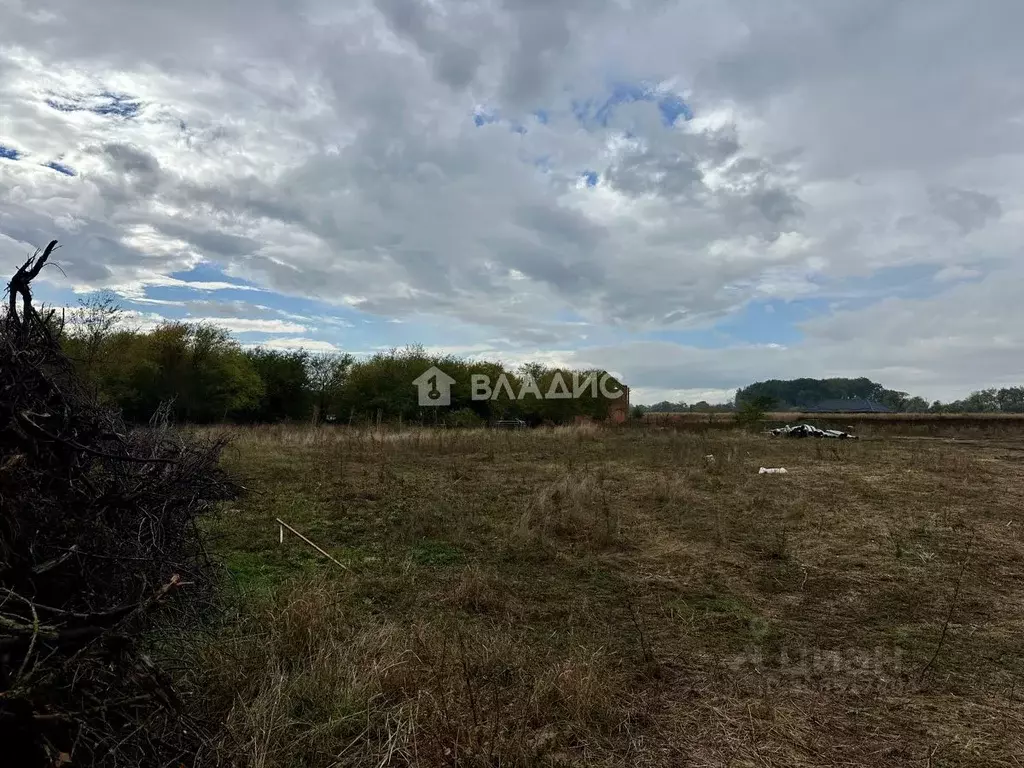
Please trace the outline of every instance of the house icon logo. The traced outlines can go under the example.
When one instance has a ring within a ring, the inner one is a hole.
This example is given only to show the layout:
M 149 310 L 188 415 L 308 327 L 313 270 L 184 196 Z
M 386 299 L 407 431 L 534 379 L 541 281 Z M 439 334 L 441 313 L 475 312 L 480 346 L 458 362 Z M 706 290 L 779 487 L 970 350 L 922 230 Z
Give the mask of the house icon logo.
M 418 405 L 423 406 L 449 406 L 451 402 L 451 387 L 455 380 L 433 365 L 411 383 L 418 388 Z

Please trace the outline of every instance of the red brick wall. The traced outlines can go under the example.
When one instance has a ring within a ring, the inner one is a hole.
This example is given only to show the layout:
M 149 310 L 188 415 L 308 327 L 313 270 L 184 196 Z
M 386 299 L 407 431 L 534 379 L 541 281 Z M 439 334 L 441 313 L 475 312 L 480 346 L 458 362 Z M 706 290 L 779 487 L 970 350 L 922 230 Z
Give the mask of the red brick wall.
M 609 420 L 615 423 L 622 423 L 628 420 L 629 414 L 629 388 L 624 386 L 622 396 L 612 401 L 609 406 L 608 415 Z

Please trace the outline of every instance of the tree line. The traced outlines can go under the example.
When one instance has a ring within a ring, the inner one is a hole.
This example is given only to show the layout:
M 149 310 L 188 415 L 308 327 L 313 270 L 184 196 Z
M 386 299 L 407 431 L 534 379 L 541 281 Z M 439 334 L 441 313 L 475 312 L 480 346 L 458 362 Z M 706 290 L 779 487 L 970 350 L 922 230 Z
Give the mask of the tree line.
M 986 389 L 973 392 L 968 397 L 950 402 L 932 401 L 900 391 L 887 389 L 882 385 L 867 378 L 835 378 L 823 379 L 801 378 L 789 380 L 770 380 L 757 382 L 737 390 L 734 399 L 724 403 L 712 404 L 705 401 L 694 403 L 664 401 L 650 405 L 635 405 L 633 411 L 636 416 L 646 412 L 659 413 L 674 413 L 693 412 L 704 413 L 741 411 L 745 404 L 766 411 L 800 411 L 830 400 L 862 399 L 882 404 L 895 412 L 908 413 L 1024 413 L 1024 386 Z
M 675 402 L 665 400 L 651 405 L 638 404 L 633 407 L 633 414 L 640 415 L 647 412 L 656 413 L 685 413 L 689 412 L 702 413 L 729 412 L 735 410 L 734 402 L 730 401 L 725 403 L 712 404 L 702 400 L 696 403 L 690 404 L 683 401 Z
M 496 362 L 469 361 L 453 356 L 430 355 L 420 346 L 386 350 L 362 360 L 346 353 L 323 353 L 242 346 L 228 331 L 212 324 L 168 321 L 147 332 L 132 326 L 112 296 L 90 298 L 62 321 L 54 321 L 54 332 L 85 383 L 101 401 L 120 407 L 127 420 L 144 423 L 162 406 L 180 423 L 269 423 L 307 420 L 359 424 L 388 421 L 458 426 L 483 424 L 499 419 L 521 419 L 529 424 L 573 422 L 578 416 L 605 419 L 611 401 L 596 387 L 586 387 L 587 376 L 600 377 L 604 371 L 567 371 L 534 364 L 512 367 Z M 420 407 L 413 381 L 433 365 L 453 378 L 450 408 Z M 532 379 L 541 393 L 572 387 L 573 375 L 584 384 L 580 397 L 549 399 L 527 395 L 517 398 L 526 382 Z M 472 375 L 486 375 L 493 385 L 503 376 L 509 387 L 494 387 L 494 396 L 484 400 L 472 397 Z M 605 391 L 622 391 L 621 382 L 609 377 Z
M 242 347 L 225 329 L 212 325 L 169 320 L 146 333 L 131 325 L 126 314 L 111 295 L 99 295 L 85 301 L 64 320 L 54 320 L 54 331 L 88 387 L 103 401 L 120 407 L 127 419 L 143 423 L 162 405 L 180 422 L 275 423 L 285 421 L 330 421 L 346 423 L 385 421 L 470 425 L 515 418 L 531 423 L 569 423 L 579 416 L 606 418 L 610 400 L 589 390 L 572 399 L 510 398 L 507 390 L 482 401 L 471 397 L 472 374 L 486 374 L 493 384 L 503 374 L 516 394 L 529 376 L 538 382 L 540 391 L 547 392 L 557 376 L 571 385 L 573 371 L 562 371 L 537 364 L 511 367 L 498 362 L 469 361 L 453 356 L 429 355 L 419 345 L 383 351 L 359 361 L 350 354 Z M 646 412 L 740 412 L 746 402 L 764 410 L 801 410 L 829 400 L 858 398 L 880 403 L 897 412 L 938 413 L 1024 413 L 1024 387 L 989 388 L 952 402 L 929 401 L 864 378 L 764 380 L 736 390 L 735 399 L 725 403 L 664 402 L 633 406 L 634 417 Z M 420 407 L 413 380 L 433 365 L 454 378 L 449 408 Z M 581 378 L 604 371 L 575 371 Z M 622 385 L 612 378 L 612 389 Z
M 915 413 L 974 413 L 985 412 L 1024 413 L 1024 387 L 991 388 L 973 392 L 966 398 L 945 403 L 935 400 L 930 403 L 920 396 L 913 396 L 906 392 L 891 390 L 867 378 L 837 378 L 821 379 L 802 378 L 790 380 L 770 380 L 758 382 L 737 390 L 734 403 L 739 404 L 756 400 L 769 404 L 769 410 L 801 410 L 829 400 L 863 399 L 882 404 L 896 412 Z

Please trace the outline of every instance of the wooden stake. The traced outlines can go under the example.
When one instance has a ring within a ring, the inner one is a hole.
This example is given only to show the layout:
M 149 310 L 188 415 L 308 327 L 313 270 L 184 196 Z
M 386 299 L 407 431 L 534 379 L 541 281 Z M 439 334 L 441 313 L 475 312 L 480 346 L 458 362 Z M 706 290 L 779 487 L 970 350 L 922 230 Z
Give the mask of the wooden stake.
M 348 570 L 347 566 L 337 560 L 322 548 L 305 536 L 279 518 L 275 518 L 281 527 L 280 538 L 283 543 L 283 529 L 286 528 L 297 536 L 306 543 L 315 549 L 343 569 Z

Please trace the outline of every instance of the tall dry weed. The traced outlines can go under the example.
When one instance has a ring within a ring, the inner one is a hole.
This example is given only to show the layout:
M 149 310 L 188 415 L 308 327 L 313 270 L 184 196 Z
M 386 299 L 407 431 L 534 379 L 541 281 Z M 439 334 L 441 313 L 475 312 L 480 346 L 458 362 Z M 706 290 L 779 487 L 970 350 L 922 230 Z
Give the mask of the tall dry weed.
M 441 621 L 404 625 L 381 618 L 355 615 L 339 596 L 340 585 L 322 578 L 298 582 L 239 618 L 227 636 L 201 649 L 193 661 L 195 681 L 207 691 L 204 716 L 225 722 L 223 735 L 210 757 L 237 768 L 275 768 L 382 765 L 403 766 L 525 766 L 551 763 L 580 739 L 589 738 L 596 764 L 611 764 L 611 754 L 628 754 L 628 722 L 632 714 L 627 681 L 613 658 L 601 649 L 573 648 L 561 653 L 540 645 L 511 625 Z

